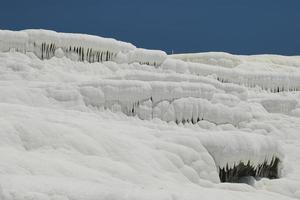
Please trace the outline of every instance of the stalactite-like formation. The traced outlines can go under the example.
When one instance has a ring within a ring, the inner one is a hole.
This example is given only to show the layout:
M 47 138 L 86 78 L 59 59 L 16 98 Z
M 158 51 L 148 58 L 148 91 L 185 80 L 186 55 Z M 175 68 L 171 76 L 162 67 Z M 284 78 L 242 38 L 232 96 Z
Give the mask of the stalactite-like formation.
M 108 51 L 100 51 L 94 50 L 91 48 L 87 48 L 87 50 L 86 50 L 82 47 L 70 46 L 66 48 L 62 50 L 67 54 L 74 53 L 78 55 L 78 60 L 81 61 L 86 61 L 90 63 L 96 62 L 113 61 L 117 55 L 116 53 Z M 48 44 L 43 42 L 41 45 L 40 50 L 40 57 L 43 61 L 45 59 L 49 59 L 55 56 L 55 52 L 57 48 L 55 44 L 54 43 Z M 36 48 L 37 47 L 38 47 L 35 42 L 34 44 Z
M 265 162 L 257 166 L 252 166 L 249 160 L 247 164 L 246 164 L 242 162 L 232 168 L 228 168 L 228 164 L 226 167 L 222 168 L 219 169 L 219 173 L 220 181 L 223 182 L 230 182 L 234 183 L 235 182 L 239 182 L 240 178 L 248 176 L 251 176 L 255 178 L 265 177 L 270 179 L 279 178 L 278 170 L 278 166 L 280 162 L 279 158 L 273 158 L 270 164 L 268 164 L 265 160 Z
M 288 91 L 300 91 L 300 89 L 296 87 L 291 87 L 287 86 L 286 88 L 283 86 L 275 86 L 272 88 L 258 85 L 258 84 L 253 83 L 249 83 L 246 82 L 242 84 L 244 85 L 251 88 L 260 87 L 264 90 L 266 90 L 272 93 L 276 93 Z M 227 80 L 223 77 L 217 77 L 216 79 L 221 82 L 224 83 L 229 83 L 232 81 Z
M 165 52 L 157 50 L 152 50 L 140 49 L 128 43 L 117 41 L 113 39 L 109 39 L 81 34 L 70 34 L 70 38 L 66 33 L 57 33 L 53 31 L 41 30 L 8 31 L 4 30 L 0 30 L 0 51 L 3 52 L 9 52 L 8 51 L 25 53 L 26 52 L 32 52 L 39 58 L 43 60 L 52 58 L 56 55 L 59 57 L 65 56 L 75 61 L 85 61 L 91 63 L 112 61 L 128 63 L 128 64 L 135 63 L 139 63 L 154 66 L 160 66 L 167 57 Z M 120 59 L 116 56 L 121 53 Z M 60 50 L 57 53 L 56 50 Z

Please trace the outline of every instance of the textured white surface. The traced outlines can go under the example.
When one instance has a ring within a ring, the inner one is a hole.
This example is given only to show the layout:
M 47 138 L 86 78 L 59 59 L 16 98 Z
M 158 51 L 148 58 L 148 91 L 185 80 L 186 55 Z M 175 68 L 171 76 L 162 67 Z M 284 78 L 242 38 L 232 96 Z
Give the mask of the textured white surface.
M 242 71 L 247 75 L 247 68 L 239 69 L 243 62 L 251 63 L 255 70 L 248 70 L 259 78 L 262 70 L 272 78 L 277 77 L 286 72 L 285 66 L 293 72 L 294 84 L 299 83 L 299 58 L 275 56 L 237 56 L 220 53 L 205 54 L 194 63 L 168 58 L 164 61 L 165 53 L 157 51 L 139 50 L 143 55 L 137 63 L 131 63 L 126 56 L 122 62 L 89 63 L 72 61 L 61 52 L 48 60 L 40 60 L 36 55 L 29 51 L 22 53 L 13 51 L 2 46 L 5 37 L 10 39 L 9 47 L 23 45 L 22 40 L 30 34 L 31 40 L 44 41 L 40 33 L 44 33 L 47 40 L 52 37 L 54 42 L 57 33 L 34 31 L 14 32 L 0 31 L 0 118 L 0 200 L 41 200 L 140 199 L 277 199 L 300 198 L 300 124 L 299 111 L 300 93 L 296 91 L 275 93 L 259 87 L 261 82 L 258 78 L 256 87 L 247 87 L 249 82 L 237 82 L 233 79 L 227 83 L 216 80 L 226 69 L 229 77 L 235 77 L 237 72 Z M 283 161 L 280 172 L 282 177 L 276 180 L 263 179 L 259 180 L 252 180 L 252 186 L 244 184 L 219 183 L 218 168 L 250 160 L 253 167 L 265 161 L 270 162 L 275 155 Z M 140 65 L 138 62 L 149 62 L 154 60 L 161 60 L 161 66 Z M 191 70 L 205 66 L 209 73 L 195 73 Z M 281 83 L 286 89 L 292 86 Z M 136 48 L 128 44 L 123 47 Z M 260 63 L 271 63 L 268 67 Z M 80 45 L 91 45 L 88 42 Z M 300 85 L 292 85 L 296 89 Z M 65 33 L 63 37 L 70 38 Z

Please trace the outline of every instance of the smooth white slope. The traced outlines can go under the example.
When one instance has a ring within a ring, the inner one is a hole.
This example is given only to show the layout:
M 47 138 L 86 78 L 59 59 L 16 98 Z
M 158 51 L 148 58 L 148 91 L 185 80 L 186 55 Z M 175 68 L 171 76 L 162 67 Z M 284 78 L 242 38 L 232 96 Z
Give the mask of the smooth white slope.
M 203 146 L 197 136 L 200 132 L 161 123 L 142 121 L 119 116 L 108 112 L 98 113 L 88 113 L 69 110 L 41 108 L 1 103 L 1 113 L 6 113 L 5 119 L 1 120 L 1 177 L 0 182 L 5 199 L 54 199 L 58 198 L 67 199 L 131 199 L 135 198 L 142 199 L 198 199 L 199 195 L 205 199 L 217 198 L 230 199 L 238 199 L 245 195 L 243 199 L 252 198 L 265 199 L 284 198 L 280 195 L 263 192 L 259 192 L 247 185 L 232 185 L 220 190 L 218 183 L 218 177 L 213 160 Z

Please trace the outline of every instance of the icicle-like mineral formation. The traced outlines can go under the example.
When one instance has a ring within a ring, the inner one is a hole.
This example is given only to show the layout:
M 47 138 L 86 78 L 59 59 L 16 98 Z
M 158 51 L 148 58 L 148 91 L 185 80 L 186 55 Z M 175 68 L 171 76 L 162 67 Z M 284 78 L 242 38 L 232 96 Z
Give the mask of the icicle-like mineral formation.
M 281 163 L 283 159 L 283 153 L 277 141 L 269 137 L 253 134 L 246 134 L 242 132 L 224 132 L 221 134 L 206 134 L 201 137 L 201 141 L 213 158 L 219 171 L 220 182 L 239 182 L 240 179 L 244 177 L 251 176 L 257 178 L 263 177 L 270 178 L 279 178 L 281 175 Z
M 0 30 L 0 51 L 2 52 L 15 51 L 24 53 L 27 52 L 33 52 L 41 59 L 49 59 L 55 56 L 65 56 L 73 60 L 80 61 L 86 61 L 91 63 L 96 62 L 114 61 L 121 63 L 131 63 L 138 62 L 138 63 L 156 66 L 160 65 L 165 60 L 167 56 L 165 52 L 157 50 L 138 49 L 133 45 L 129 43 L 123 42 L 108 38 L 83 34 L 59 33 L 54 31 L 42 30 L 35 30 L 14 31 Z

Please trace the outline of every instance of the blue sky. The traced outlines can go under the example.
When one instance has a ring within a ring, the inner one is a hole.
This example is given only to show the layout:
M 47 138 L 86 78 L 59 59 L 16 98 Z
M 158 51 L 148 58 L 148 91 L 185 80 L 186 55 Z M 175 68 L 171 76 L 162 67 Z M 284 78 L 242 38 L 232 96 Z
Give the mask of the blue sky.
M 2 0 L 0 6 L 0 29 L 8 29 L 17 30 L 31 28 L 41 28 L 54 30 L 62 32 L 76 32 L 92 34 L 108 37 L 130 42 L 139 47 L 164 50 L 169 54 L 172 50 L 176 53 L 189 52 L 224 51 L 237 54 L 255 54 L 268 53 L 290 55 L 300 55 L 300 0 L 104 0 Z

